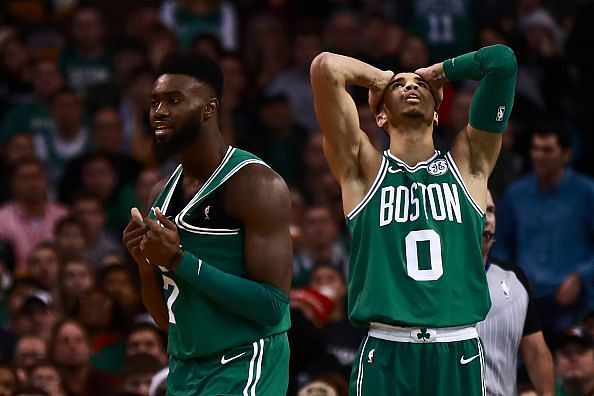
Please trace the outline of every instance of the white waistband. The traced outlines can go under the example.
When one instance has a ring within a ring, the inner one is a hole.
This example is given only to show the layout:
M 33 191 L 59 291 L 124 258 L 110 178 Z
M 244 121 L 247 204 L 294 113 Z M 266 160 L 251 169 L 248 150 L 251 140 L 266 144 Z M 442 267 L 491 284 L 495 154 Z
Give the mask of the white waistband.
M 446 342 L 452 342 L 478 338 L 478 334 L 475 326 L 466 326 L 441 328 L 398 327 L 374 322 L 370 324 L 369 336 L 385 340 L 398 342 L 419 343 Z

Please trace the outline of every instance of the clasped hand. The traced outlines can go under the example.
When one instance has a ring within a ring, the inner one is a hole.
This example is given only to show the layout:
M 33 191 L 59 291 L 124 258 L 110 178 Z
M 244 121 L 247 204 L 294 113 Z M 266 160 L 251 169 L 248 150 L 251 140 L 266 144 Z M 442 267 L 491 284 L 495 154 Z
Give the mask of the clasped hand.
M 172 258 L 176 255 L 180 242 L 177 226 L 169 219 L 157 208 L 153 208 L 157 220 L 148 217 L 142 218 L 138 209 L 132 208 L 131 212 L 132 218 L 123 233 L 123 241 L 129 251 L 137 262 L 140 263 L 146 260 L 153 264 L 167 268 L 172 265 Z

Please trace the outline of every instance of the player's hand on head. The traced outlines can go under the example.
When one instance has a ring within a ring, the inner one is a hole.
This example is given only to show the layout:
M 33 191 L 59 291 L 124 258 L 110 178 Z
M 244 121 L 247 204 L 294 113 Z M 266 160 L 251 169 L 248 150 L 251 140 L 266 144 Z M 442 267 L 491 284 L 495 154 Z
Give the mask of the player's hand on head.
M 383 98 L 386 88 L 392 79 L 395 73 L 389 70 L 385 71 L 381 71 L 381 77 L 374 81 L 373 87 L 369 90 L 368 98 L 368 102 L 371 110 L 373 114 L 377 114 L 381 109 L 378 108 Z
M 140 244 L 143 238 L 145 231 L 145 227 L 143 219 L 137 208 L 131 208 L 131 219 L 122 234 L 122 240 L 127 249 L 136 261 L 145 259 L 141 256 L 140 248 Z
M 447 81 L 442 61 L 431 66 L 417 69 L 414 73 L 416 73 L 430 84 L 430 89 L 436 104 L 436 110 L 439 106 L 443 98 L 443 86 Z
M 156 220 L 149 217 L 144 217 L 144 224 L 148 227 L 140 243 L 140 251 L 145 258 L 149 260 L 152 264 L 166 267 L 176 254 L 180 244 L 180 240 L 176 224 L 162 214 L 158 208 L 154 208 Z

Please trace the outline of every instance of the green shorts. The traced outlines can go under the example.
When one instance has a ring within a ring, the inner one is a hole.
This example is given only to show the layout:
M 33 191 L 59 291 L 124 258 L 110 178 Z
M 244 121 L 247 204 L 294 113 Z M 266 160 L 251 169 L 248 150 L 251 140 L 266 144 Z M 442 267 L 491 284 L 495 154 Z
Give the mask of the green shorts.
M 403 328 L 373 324 L 368 336 L 363 340 L 353 366 L 349 395 L 354 396 L 449 396 L 453 395 L 476 396 L 485 395 L 484 378 L 484 357 L 481 343 L 474 327 L 438 329 Z
M 289 346 L 286 332 L 264 338 L 252 343 L 227 350 L 219 355 L 213 355 L 206 358 L 188 359 L 179 359 L 171 357 L 169 363 L 169 374 L 167 380 L 167 396 L 215 396 L 226 395 L 249 396 L 277 396 L 286 394 L 288 385 L 289 357 Z

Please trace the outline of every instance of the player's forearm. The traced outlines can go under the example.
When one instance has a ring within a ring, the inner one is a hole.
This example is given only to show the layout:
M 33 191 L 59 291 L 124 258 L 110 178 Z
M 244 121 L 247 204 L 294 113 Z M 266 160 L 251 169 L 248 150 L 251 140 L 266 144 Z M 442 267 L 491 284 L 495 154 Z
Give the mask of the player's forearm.
M 282 320 L 288 308 L 289 299 L 287 295 L 277 288 L 273 286 L 261 283 L 224 272 L 186 252 L 175 271 L 176 275 L 185 280 L 210 298 L 235 314 L 268 326 L 276 325 Z
M 509 47 L 502 45 L 494 45 L 447 60 L 443 62 L 445 76 L 449 81 L 464 80 L 480 80 L 481 84 L 475 93 L 470 108 L 470 125 L 477 129 L 489 132 L 502 132 L 505 128 L 511 112 L 514 97 L 517 71 L 517 63 L 514 53 Z
M 153 318 L 156 323 L 162 330 L 167 331 L 168 329 L 168 313 L 159 280 L 151 264 L 144 262 L 146 263 L 139 263 L 139 269 L 141 284 L 141 297 L 144 305 L 149 313 Z
M 316 57 L 311 65 L 311 71 L 312 79 L 320 79 L 325 82 L 335 84 L 346 88 L 351 85 L 357 85 L 372 90 L 383 89 L 382 83 L 384 83 L 381 70 L 368 64 L 354 58 L 328 52 L 323 52 Z
M 541 332 L 524 337 L 521 346 L 522 353 L 530 379 L 536 391 L 539 396 L 554 396 L 555 392 L 555 382 L 554 369 L 552 357 L 545 343 Z M 527 337 L 533 338 L 528 342 Z

